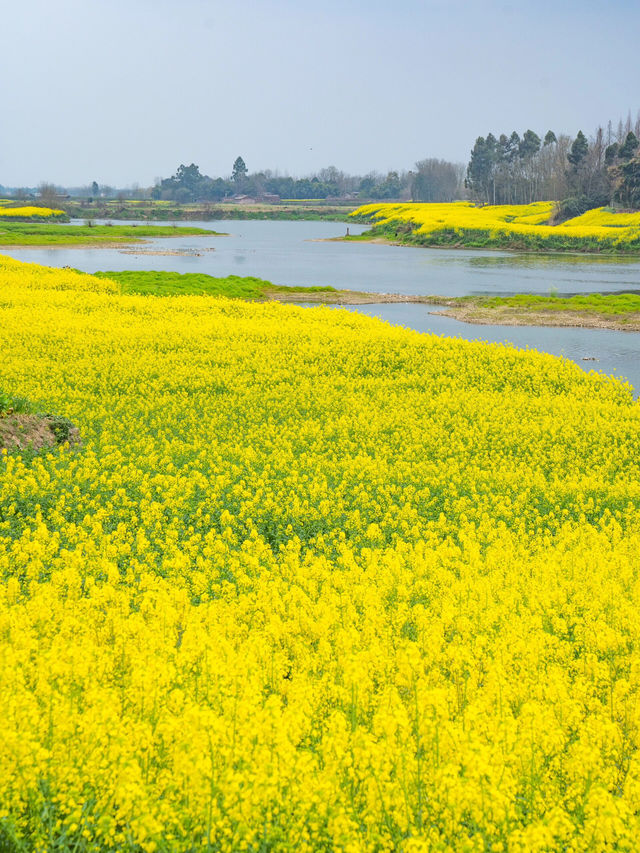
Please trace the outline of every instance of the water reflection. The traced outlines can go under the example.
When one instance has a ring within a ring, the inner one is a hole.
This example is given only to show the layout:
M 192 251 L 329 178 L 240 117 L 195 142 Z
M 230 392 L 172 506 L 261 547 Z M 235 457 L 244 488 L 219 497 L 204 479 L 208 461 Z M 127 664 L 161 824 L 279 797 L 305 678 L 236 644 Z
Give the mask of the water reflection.
M 590 269 L 595 265 L 611 265 L 618 266 L 627 264 L 632 266 L 638 264 L 638 256 L 615 256 L 592 254 L 588 255 L 572 253 L 563 253 L 559 252 L 546 254 L 530 253 L 518 253 L 482 254 L 470 259 L 469 263 L 473 266 L 480 267 L 492 267 L 503 265 L 514 267 L 545 267 L 561 265 L 568 266 L 583 266 Z

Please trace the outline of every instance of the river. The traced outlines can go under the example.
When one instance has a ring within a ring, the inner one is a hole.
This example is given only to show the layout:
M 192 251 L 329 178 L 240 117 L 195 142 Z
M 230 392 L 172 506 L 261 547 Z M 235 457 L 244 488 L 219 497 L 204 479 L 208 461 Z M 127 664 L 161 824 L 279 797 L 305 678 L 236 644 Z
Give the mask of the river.
M 345 235 L 346 224 L 320 221 L 274 221 L 248 220 L 180 223 L 226 232 L 228 236 L 184 237 L 152 240 L 140 247 L 45 249 L 14 249 L 2 246 L 2 252 L 18 259 L 53 266 L 70 266 L 90 272 L 101 270 L 147 269 L 205 273 L 216 276 L 237 275 L 262 277 L 280 285 L 330 285 L 337 288 L 374 292 L 455 296 L 483 294 L 549 293 L 610 292 L 640 290 L 640 259 L 553 254 L 547 255 L 479 250 L 428 249 L 353 242 L 331 242 L 329 238 Z M 475 326 L 432 314 L 436 307 L 417 304 L 378 304 L 350 308 L 422 331 L 468 339 L 510 343 L 521 348 L 534 348 L 573 359 L 586 370 L 594 369 L 626 378 L 640 391 L 640 333 L 574 328 L 538 327 Z M 351 234 L 361 233 L 366 226 L 349 224 Z M 161 255 L 150 252 L 179 250 L 185 254 Z

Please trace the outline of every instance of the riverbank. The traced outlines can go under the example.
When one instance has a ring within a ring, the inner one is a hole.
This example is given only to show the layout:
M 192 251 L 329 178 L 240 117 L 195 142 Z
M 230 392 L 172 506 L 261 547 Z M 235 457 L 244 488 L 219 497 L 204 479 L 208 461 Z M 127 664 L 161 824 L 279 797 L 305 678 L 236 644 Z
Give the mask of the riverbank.
M 429 312 L 434 314 L 452 317 L 463 322 L 482 325 L 575 327 L 627 331 L 640 331 L 640 308 L 616 314 L 598 306 L 580 308 L 576 306 L 546 307 L 517 303 L 517 296 L 511 305 L 506 298 L 501 305 L 479 299 L 470 298 L 448 299 L 436 296 L 431 296 L 351 291 L 332 291 L 321 289 L 274 287 L 263 291 L 262 298 L 272 301 L 287 302 L 301 302 L 351 306 L 375 304 L 388 304 L 409 303 L 446 306 L 446 310 Z
M 445 306 L 445 310 L 432 312 L 436 314 L 451 317 L 462 322 L 481 325 L 575 327 L 640 332 L 640 294 L 580 294 L 572 297 L 540 296 L 525 294 L 512 297 L 462 297 L 456 298 L 426 297 L 424 302 Z
M 357 205 L 353 203 L 327 202 L 323 200 L 302 202 L 291 200 L 276 204 L 256 203 L 251 204 L 237 203 L 202 203 L 182 204 L 166 201 L 101 201 L 97 202 L 79 201 L 65 203 L 65 210 L 71 218 L 91 219 L 177 221 L 252 220 L 322 221 L 349 221 L 350 215 Z
M 425 248 L 464 249 L 483 249 L 519 252 L 608 255 L 640 256 L 640 236 L 627 244 L 616 242 L 614 234 L 611 238 L 581 237 L 559 233 L 544 237 L 536 234 L 526 235 L 485 231 L 446 230 L 425 234 L 403 223 L 376 225 L 359 235 L 349 235 L 332 239 L 341 242 L 356 242 Z
M 446 309 L 432 312 L 468 323 L 487 325 L 505 325 L 558 326 L 640 331 L 640 294 L 592 294 L 569 297 L 522 295 L 511 297 L 462 297 L 450 298 L 434 295 L 379 293 L 340 289 L 329 286 L 280 286 L 262 278 L 237 276 L 217 277 L 204 274 L 130 270 L 94 273 L 99 278 L 107 278 L 118 283 L 122 293 L 150 294 L 157 296 L 188 295 L 205 295 L 261 301 L 353 306 L 383 304 L 413 304 L 434 305 Z
M 364 305 L 408 303 L 425 304 L 430 304 L 431 297 L 407 294 L 375 293 L 347 290 L 335 290 L 327 288 L 283 287 L 274 287 L 264 290 L 263 298 L 269 301 L 304 303 L 314 303 L 332 305 L 347 305 L 351 306 Z
M 352 221 L 371 224 L 370 229 L 360 235 L 340 239 L 364 242 L 371 241 L 430 248 L 493 249 L 534 252 L 575 252 L 593 254 L 640 255 L 640 214 L 625 214 L 601 208 L 557 225 L 552 225 L 555 205 L 551 202 L 540 202 L 527 205 L 504 205 L 477 207 L 469 202 L 456 202 L 448 204 L 412 203 L 398 204 L 373 204 L 360 207 L 353 212 Z
M 58 247 L 63 248 L 98 246 L 103 248 L 119 246 L 125 244 L 143 243 L 149 239 L 194 236 L 225 236 L 215 231 L 189 226 L 172 229 L 165 226 L 137 225 L 116 226 L 112 225 L 86 225 L 82 226 L 45 223 L 11 223 L 1 222 L 0 227 L 0 245 L 15 248 L 35 248 L 39 247 L 54 248 Z
M 433 298 L 416 295 L 365 292 L 350 290 L 339 290 L 330 286 L 281 286 L 260 278 L 248 276 L 242 277 L 236 276 L 216 277 L 204 274 L 161 271 L 128 270 L 99 272 L 95 273 L 95 277 L 109 279 L 118 283 L 122 294 L 148 294 L 157 296 L 198 295 L 220 296 L 258 301 L 272 301 L 294 303 L 311 303 L 335 305 L 353 305 L 403 303 L 427 303 Z

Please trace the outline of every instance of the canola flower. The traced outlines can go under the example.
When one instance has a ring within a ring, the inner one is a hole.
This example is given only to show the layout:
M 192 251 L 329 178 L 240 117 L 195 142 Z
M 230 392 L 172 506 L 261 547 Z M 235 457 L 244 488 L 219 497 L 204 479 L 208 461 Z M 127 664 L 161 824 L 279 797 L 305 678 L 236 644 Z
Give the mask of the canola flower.
M 66 216 L 65 212 L 61 210 L 44 207 L 31 206 L 15 207 L 6 207 L 0 206 L 0 220 L 16 218 L 25 219 L 53 219 Z
M 604 207 L 590 210 L 580 216 L 576 217 L 565 224 L 571 227 L 578 225 L 598 226 L 619 228 L 620 227 L 631 227 L 640 228 L 640 211 L 630 213 L 614 212 Z
M 348 312 L 197 297 L 121 296 L 115 283 L 83 274 L 0 260 L 0 387 L 27 396 L 44 410 L 63 411 L 81 429 L 83 448 L 35 456 L 0 454 L 0 844 L 7 850 L 248 851 L 460 851 L 635 850 L 640 829 L 639 693 L 640 411 L 627 385 L 550 355 L 420 334 Z
M 556 205 L 552 202 L 537 202 L 527 205 L 488 205 L 479 207 L 470 202 L 448 203 L 375 203 L 359 207 L 350 215 L 372 220 L 376 226 L 410 225 L 419 240 L 435 243 L 448 242 L 464 239 L 474 241 L 478 245 L 519 245 L 540 248 L 590 248 L 628 251 L 640 249 L 640 214 L 615 214 L 602 207 L 555 226 L 546 225 Z

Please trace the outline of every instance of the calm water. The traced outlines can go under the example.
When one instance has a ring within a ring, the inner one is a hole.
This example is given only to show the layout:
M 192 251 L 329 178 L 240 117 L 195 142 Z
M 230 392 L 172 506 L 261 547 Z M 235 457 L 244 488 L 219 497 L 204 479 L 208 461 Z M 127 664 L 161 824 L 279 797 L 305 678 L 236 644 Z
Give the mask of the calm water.
M 170 240 L 157 239 L 133 249 L 1 249 L 16 258 L 53 266 L 71 266 L 90 272 L 101 270 L 146 269 L 207 273 L 216 276 L 236 275 L 257 276 L 282 285 L 329 285 L 339 288 L 383 293 L 434 294 L 448 296 L 483 294 L 610 292 L 640 289 L 640 259 L 618 259 L 565 255 L 537 255 L 488 251 L 424 249 L 360 243 L 325 242 L 329 238 L 345 235 L 346 224 L 325 222 L 279 222 L 254 220 L 186 223 L 229 233 L 219 237 L 175 237 Z M 640 334 L 602 330 L 540 327 L 474 326 L 428 313 L 435 307 L 408 304 L 358 306 L 359 311 L 422 331 L 477 340 L 505 342 L 567 356 L 587 370 L 594 369 L 625 377 L 640 391 Z M 179 255 L 152 255 L 148 251 L 179 250 L 188 253 Z M 361 233 L 365 226 L 348 225 L 352 234 Z

